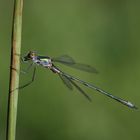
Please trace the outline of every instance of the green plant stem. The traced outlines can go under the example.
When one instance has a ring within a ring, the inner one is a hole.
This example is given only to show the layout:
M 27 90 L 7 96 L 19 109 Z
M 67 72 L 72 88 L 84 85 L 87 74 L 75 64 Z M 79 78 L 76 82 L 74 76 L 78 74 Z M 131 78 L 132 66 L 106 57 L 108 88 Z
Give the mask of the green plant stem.
M 17 114 L 18 96 L 19 79 L 20 63 L 20 59 L 21 41 L 22 23 L 22 14 L 23 4 L 23 0 L 14 0 L 14 7 L 12 29 L 11 47 L 11 61 L 10 74 L 9 91 L 8 104 L 7 121 L 7 125 L 6 140 L 15 140 L 16 134 L 16 122 Z

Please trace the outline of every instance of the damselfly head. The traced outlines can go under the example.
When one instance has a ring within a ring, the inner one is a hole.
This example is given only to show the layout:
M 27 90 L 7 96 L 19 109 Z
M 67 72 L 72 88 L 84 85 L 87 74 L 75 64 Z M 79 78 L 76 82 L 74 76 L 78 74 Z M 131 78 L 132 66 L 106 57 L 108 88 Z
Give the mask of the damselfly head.
M 23 57 L 23 61 L 27 61 L 31 60 L 36 57 L 36 53 L 33 51 L 29 51 L 27 55 Z

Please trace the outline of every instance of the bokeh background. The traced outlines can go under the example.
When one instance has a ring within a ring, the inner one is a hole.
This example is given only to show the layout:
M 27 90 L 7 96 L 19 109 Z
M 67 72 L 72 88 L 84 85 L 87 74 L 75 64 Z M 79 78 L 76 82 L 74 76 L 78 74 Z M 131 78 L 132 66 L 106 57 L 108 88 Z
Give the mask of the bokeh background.
M 140 91 L 139 87 L 140 73 L 140 1 L 122 0 L 63 0 L 30 0 L 24 2 L 23 28 L 22 43 L 22 55 L 26 54 L 29 50 L 34 50 L 43 55 L 47 55 L 52 57 L 67 54 L 73 57 L 77 61 L 92 65 L 99 71 L 99 74 L 91 74 L 75 70 L 65 66 L 57 65 L 64 71 L 70 74 L 92 83 L 115 95 L 129 100 L 140 107 Z M 27 88 L 20 90 L 18 107 L 17 130 L 17 140 L 66 140 L 119 140 L 140 140 L 140 110 L 132 110 L 102 95 L 97 92 L 82 86 L 85 91 L 92 97 L 92 103 L 89 103 L 77 90 L 69 91 L 63 84 L 57 75 L 45 69 L 38 67 L 35 82 Z M 8 1 L 0 0 L 0 85 L 0 139 L 5 140 L 7 103 L 9 78 L 10 58 L 10 43 L 13 5 L 13 1 Z M 32 76 L 32 70 L 26 75 L 21 75 L 20 80 L 21 85 L 30 80 Z M 27 64 L 23 64 L 22 69 L 26 68 Z

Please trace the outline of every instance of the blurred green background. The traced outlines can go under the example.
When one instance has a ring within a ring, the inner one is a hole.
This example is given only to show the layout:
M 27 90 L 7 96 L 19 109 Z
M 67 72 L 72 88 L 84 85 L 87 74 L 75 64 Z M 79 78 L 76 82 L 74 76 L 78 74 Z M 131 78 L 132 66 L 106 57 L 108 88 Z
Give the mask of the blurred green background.
M 30 50 L 34 50 L 43 55 L 54 56 L 59 56 L 67 53 L 78 61 L 92 65 L 98 69 L 99 74 L 91 74 L 78 71 L 62 65 L 58 65 L 62 70 L 70 74 L 92 83 L 115 95 L 131 101 L 140 107 L 140 95 L 139 91 L 140 71 L 140 1 L 122 0 L 65 0 L 30 0 L 24 2 L 23 28 L 22 43 L 22 54 L 26 54 Z M 19 97 L 17 125 L 17 140 L 57 140 L 113 140 L 140 140 L 140 114 L 139 110 L 132 110 L 92 90 L 82 86 L 85 91 L 90 95 L 93 101 L 90 103 L 76 90 L 70 91 L 64 86 L 58 76 L 47 70 L 39 67 L 38 68 L 35 82 L 30 86 L 24 89 L 20 90 Z M 6 119 L 10 62 L 10 43 L 13 5 L 13 1 L 5 1 L 0 0 L 0 66 L 1 69 L 0 78 L 0 139 L 5 140 Z M 31 79 L 32 74 L 32 70 L 28 75 L 21 75 L 20 80 L 22 85 Z M 26 69 L 26 64 L 22 64 L 22 69 Z

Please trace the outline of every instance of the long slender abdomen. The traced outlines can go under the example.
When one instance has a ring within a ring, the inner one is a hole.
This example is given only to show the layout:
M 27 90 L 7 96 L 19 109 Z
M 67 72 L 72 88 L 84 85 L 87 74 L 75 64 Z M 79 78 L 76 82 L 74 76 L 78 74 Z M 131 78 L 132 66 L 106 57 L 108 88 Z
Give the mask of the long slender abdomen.
M 53 66 L 49 69 L 53 72 L 56 73 L 60 73 L 61 72 L 57 67 Z

